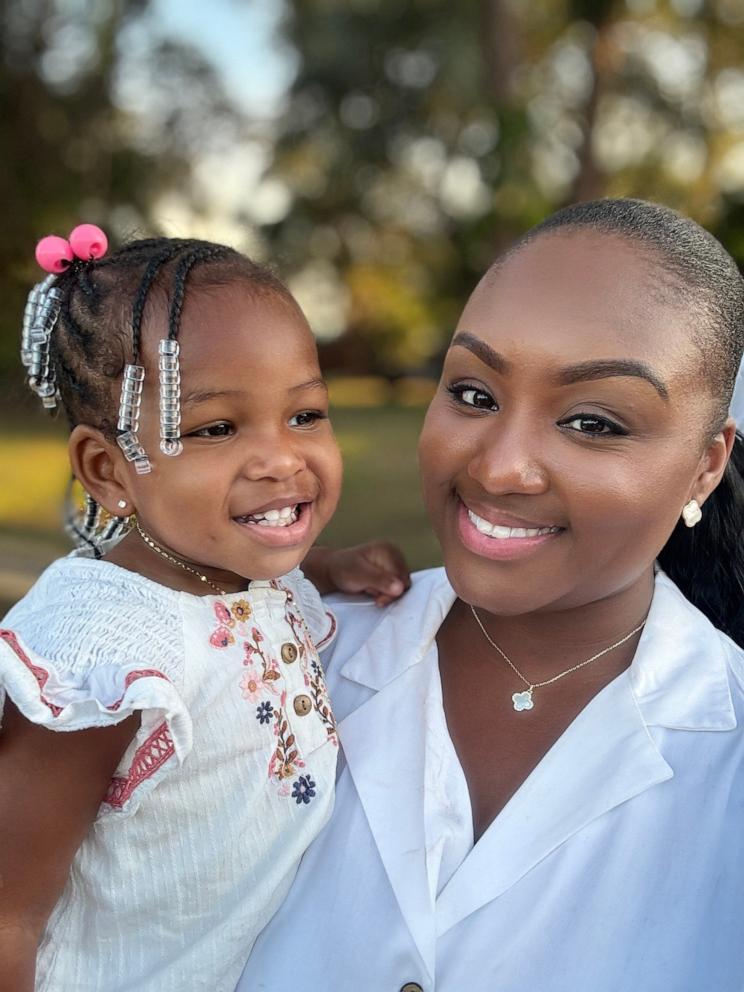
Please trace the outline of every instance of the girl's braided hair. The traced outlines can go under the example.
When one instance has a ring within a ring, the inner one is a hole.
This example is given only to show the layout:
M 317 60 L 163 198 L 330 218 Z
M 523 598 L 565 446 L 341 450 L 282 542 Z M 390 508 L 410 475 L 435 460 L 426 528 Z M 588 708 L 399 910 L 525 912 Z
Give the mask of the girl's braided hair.
M 146 308 L 156 294 L 168 308 L 168 338 L 177 339 L 187 290 L 244 282 L 258 294 L 275 294 L 290 302 L 294 302 L 287 288 L 270 269 L 226 246 L 194 239 L 153 238 L 133 241 L 97 261 L 73 265 L 58 277 L 55 284 L 61 295 L 59 316 L 49 344 L 61 404 L 71 427 L 84 423 L 98 428 L 112 441 L 117 435 L 118 386 L 126 363 L 138 364 Z

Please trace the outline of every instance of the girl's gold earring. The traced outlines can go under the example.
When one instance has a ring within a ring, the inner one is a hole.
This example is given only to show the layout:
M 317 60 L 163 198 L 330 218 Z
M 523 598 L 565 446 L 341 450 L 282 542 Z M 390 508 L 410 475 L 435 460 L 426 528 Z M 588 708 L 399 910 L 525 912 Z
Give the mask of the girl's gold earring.
M 698 503 L 695 499 L 691 499 L 682 509 L 682 517 L 686 526 L 690 528 L 694 527 L 702 518 L 702 512 Z

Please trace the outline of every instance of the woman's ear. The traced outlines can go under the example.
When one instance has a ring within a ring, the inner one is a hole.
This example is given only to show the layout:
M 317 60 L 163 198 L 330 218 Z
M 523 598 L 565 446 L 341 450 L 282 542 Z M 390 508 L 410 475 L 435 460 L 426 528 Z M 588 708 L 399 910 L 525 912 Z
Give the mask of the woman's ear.
M 723 475 L 732 450 L 736 434 L 736 425 L 734 419 L 729 417 L 723 427 L 708 444 L 701 458 L 698 474 L 695 479 L 691 488 L 690 499 L 696 499 L 701 506 L 708 497 L 718 485 Z
M 71 433 L 68 445 L 68 451 L 74 475 L 93 499 L 113 516 L 128 516 L 135 512 L 132 493 L 130 489 L 126 464 L 118 445 L 110 441 L 96 428 L 86 425 L 76 425 Z

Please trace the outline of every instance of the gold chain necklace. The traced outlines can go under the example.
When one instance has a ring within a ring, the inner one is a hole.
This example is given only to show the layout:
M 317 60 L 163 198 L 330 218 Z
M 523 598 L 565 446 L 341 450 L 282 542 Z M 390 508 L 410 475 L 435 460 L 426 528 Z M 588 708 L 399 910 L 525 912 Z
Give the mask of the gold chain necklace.
M 484 626 L 474 607 L 469 605 L 476 622 L 487 641 L 507 663 L 520 680 L 527 686 L 526 690 L 512 694 L 513 707 L 516 712 L 530 710 L 534 707 L 533 698 L 534 689 L 549 685 L 597 660 L 620 646 L 626 642 L 644 627 L 646 620 L 616 642 L 583 661 L 550 678 L 540 682 L 532 683 L 523 675 L 506 654 L 490 636 Z
M 194 575 L 202 582 L 206 584 L 219 594 L 225 596 L 227 592 L 215 584 L 206 576 L 182 560 L 172 555 L 157 544 L 152 537 L 143 530 L 138 521 L 135 521 L 136 530 L 143 541 L 149 548 L 169 562 Z

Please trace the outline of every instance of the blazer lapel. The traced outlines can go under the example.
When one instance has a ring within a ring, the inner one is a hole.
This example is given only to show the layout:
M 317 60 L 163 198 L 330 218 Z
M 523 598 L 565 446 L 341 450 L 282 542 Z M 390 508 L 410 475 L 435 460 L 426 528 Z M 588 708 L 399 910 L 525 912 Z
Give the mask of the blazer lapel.
M 424 824 L 424 745 L 422 704 L 426 691 L 427 666 L 419 664 L 408 669 L 339 724 L 339 734 L 348 767 L 390 883 L 407 926 L 432 979 L 434 974 L 435 946 L 435 925 L 427 878 Z
M 437 931 L 441 935 L 489 901 L 497 898 L 552 852 L 592 821 L 651 787 L 674 776 L 649 735 L 631 690 L 629 675 L 626 671 L 597 695 L 550 750 L 478 842 L 439 897 L 437 905 Z

